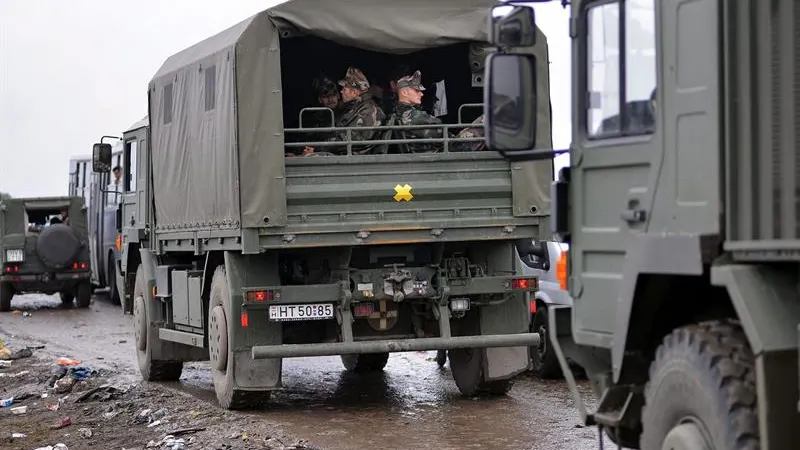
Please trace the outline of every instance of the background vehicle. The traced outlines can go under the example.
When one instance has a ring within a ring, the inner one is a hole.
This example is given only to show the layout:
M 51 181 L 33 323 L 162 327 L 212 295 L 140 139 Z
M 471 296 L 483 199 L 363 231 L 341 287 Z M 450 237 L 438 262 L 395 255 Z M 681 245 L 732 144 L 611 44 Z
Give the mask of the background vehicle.
M 108 192 L 111 181 L 112 175 L 108 173 L 96 173 L 92 171 L 92 156 L 70 158 L 68 195 L 82 197 L 87 207 L 87 219 L 89 238 L 91 279 L 94 286 L 101 289 L 108 288 L 109 296 L 114 303 L 119 303 L 119 295 L 116 285 L 115 262 L 118 258 L 116 223 L 116 217 L 121 195 Z M 112 152 L 112 167 L 122 166 L 123 153 L 121 144 L 117 144 Z
M 596 412 L 584 415 L 587 424 L 597 424 L 624 447 L 649 449 L 796 449 L 800 440 L 798 353 L 800 334 L 797 197 L 798 193 L 797 97 L 800 74 L 796 61 L 797 3 L 781 2 L 696 0 L 685 2 L 571 1 L 573 22 L 573 140 L 570 151 L 571 167 L 562 170 L 553 186 L 553 230 L 570 244 L 566 281 L 574 306 L 551 308 L 551 335 L 558 351 L 580 362 L 592 379 L 600 399 Z M 542 73 L 528 56 L 512 50 L 525 33 L 514 32 L 534 24 L 532 9 L 522 7 L 497 13 L 508 53 L 496 56 L 488 63 L 487 114 L 498 101 L 513 101 L 519 108 L 504 117 L 486 115 L 488 145 L 516 161 L 552 157 L 553 150 L 537 150 L 532 138 L 538 101 L 528 87 Z M 649 111 L 622 105 L 651 98 Z M 568 380 L 572 381 L 564 357 L 558 357 Z
M 481 106 L 486 33 L 485 11 L 494 1 L 403 2 L 403 9 L 388 1 L 321 2 L 293 0 L 260 13 L 168 59 L 149 84 L 149 120 L 123 133 L 125 152 L 136 143 L 136 165 L 125 160 L 129 173 L 135 168 L 136 189 L 123 199 L 121 271 L 123 303 L 133 311 L 139 367 L 145 380 L 177 380 L 184 361 L 210 359 L 217 400 L 226 408 L 252 407 L 265 401 L 271 391 L 280 388 L 282 357 L 340 355 L 347 370 L 382 370 L 391 352 L 447 349 L 455 382 L 464 394 L 507 392 L 515 376 L 528 368 L 528 346 L 537 344 L 539 335 L 529 332 L 529 311 L 523 293 L 536 290 L 536 278 L 522 276 L 513 256 L 518 238 L 540 234 L 550 208 L 546 188 L 553 176 L 550 162 L 512 165 L 492 152 L 451 152 L 395 155 L 393 146 L 404 141 L 386 139 L 375 154 L 354 155 L 350 138 L 346 155 L 285 158 L 286 148 L 314 146 L 324 151 L 326 142 L 302 142 L 310 129 L 292 127 L 312 102 L 311 80 L 321 68 L 343 75 L 350 64 L 379 80 L 397 60 L 411 61 L 431 84 L 445 79 L 449 109 L 443 128 L 459 130 L 469 124 L 458 119 L 464 106 Z M 94 145 L 94 171 L 107 172 L 111 165 L 109 144 Z M 541 144 L 549 143 L 549 107 L 544 107 Z M 546 69 L 547 42 L 543 40 L 526 50 L 541 56 Z M 536 89 L 547 95 L 548 78 L 541 77 Z M 398 127 L 380 128 L 389 138 Z
M 9 311 L 14 294 L 35 293 L 53 294 L 60 293 L 62 302 L 67 304 L 75 301 L 79 307 L 89 307 L 92 291 L 89 267 L 89 253 L 85 210 L 82 197 L 42 197 L 38 198 L 17 198 L 0 200 L 0 260 L 2 271 L 0 275 L 0 311 Z M 61 223 L 63 209 L 68 211 L 69 224 Z

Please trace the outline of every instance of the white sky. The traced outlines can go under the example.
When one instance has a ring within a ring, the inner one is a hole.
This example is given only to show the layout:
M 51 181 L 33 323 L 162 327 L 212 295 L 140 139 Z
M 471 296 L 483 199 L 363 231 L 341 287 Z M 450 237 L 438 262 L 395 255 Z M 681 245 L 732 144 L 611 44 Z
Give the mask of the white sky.
M 67 195 L 69 157 L 91 154 L 91 145 L 103 135 L 117 135 L 147 114 L 147 85 L 152 76 L 167 57 L 281 1 L 267 0 L 239 0 L 228 2 L 204 0 L 141 0 L 128 2 L 101 0 L 0 0 L 0 190 L 16 196 Z M 538 25 L 548 37 L 551 65 L 550 73 L 554 144 L 555 148 L 566 148 L 570 141 L 570 77 L 570 41 L 568 35 L 568 10 L 562 9 L 559 1 L 535 5 Z M 557 159 L 557 167 L 566 164 L 566 155 Z

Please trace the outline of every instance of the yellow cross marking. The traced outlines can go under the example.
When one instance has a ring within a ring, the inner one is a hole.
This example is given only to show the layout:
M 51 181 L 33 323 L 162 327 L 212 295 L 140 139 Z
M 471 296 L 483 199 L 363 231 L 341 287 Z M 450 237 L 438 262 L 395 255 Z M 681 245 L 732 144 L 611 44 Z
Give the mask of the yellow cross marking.
M 402 186 L 398 184 L 394 189 L 396 193 L 393 197 L 395 201 L 399 202 L 403 200 L 408 201 L 406 202 L 413 200 L 413 195 L 411 192 L 412 188 L 408 183 Z

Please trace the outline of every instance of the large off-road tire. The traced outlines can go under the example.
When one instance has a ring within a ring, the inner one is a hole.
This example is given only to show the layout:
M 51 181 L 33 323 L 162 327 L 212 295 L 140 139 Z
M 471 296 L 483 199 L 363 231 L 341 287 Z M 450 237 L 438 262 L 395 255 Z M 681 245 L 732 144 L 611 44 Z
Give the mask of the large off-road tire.
M 139 368 L 143 379 L 147 381 L 177 381 L 181 376 L 183 365 L 183 361 L 169 360 L 154 360 L 152 350 L 159 345 L 163 345 L 157 336 L 152 333 L 153 329 L 150 325 L 152 314 L 151 308 L 144 297 L 147 287 L 142 265 L 137 268 L 134 292 L 134 312 L 133 316 L 135 341 Z
M 11 307 L 11 302 L 14 295 L 14 288 L 8 283 L 0 283 L 0 312 L 6 312 L 10 311 Z
M 81 243 L 76 233 L 70 226 L 62 224 L 55 224 L 48 227 L 45 227 L 38 237 L 36 243 L 36 251 L 42 263 L 49 268 L 54 269 L 62 269 L 68 267 L 75 259 L 81 247 Z
M 760 450 L 754 356 L 739 323 L 732 320 L 716 320 L 678 328 L 664 338 L 650 367 L 650 377 L 645 392 L 645 405 L 642 416 L 643 431 L 641 441 L 641 449 L 684 448 L 702 448 L 694 442 L 704 442 L 706 448 L 733 450 Z
M 536 312 L 532 320 L 531 328 L 530 332 L 536 332 L 540 334 L 540 345 L 530 347 L 531 367 L 531 371 L 540 378 L 547 379 L 561 378 L 563 373 L 554 350 L 551 343 L 547 326 L 548 324 L 548 311 L 545 304 L 539 303 L 536 308 Z
M 389 353 L 376 353 L 372 354 L 341 355 L 341 361 L 345 368 L 350 371 L 361 372 L 373 372 L 382 371 L 388 362 Z
M 93 291 L 93 287 L 90 281 L 84 281 L 79 284 L 76 289 L 75 295 L 76 305 L 80 308 L 89 308 Z
M 120 305 L 121 301 L 117 287 L 116 270 L 116 263 L 114 258 L 113 253 L 108 256 L 106 280 L 106 284 L 109 289 L 109 299 L 112 304 L 116 305 Z
M 69 291 L 62 291 L 64 292 L 59 292 L 59 296 L 63 306 L 70 306 L 73 304 L 75 297 L 74 293 Z
M 435 360 L 440 368 L 442 368 L 445 366 L 447 359 L 447 351 L 445 350 L 438 350 L 437 353 Z
M 261 391 L 243 390 L 236 387 L 234 377 L 234 355 L 229 342 L 228 317 L 230 317 L 230 297 L 225 267 L 221 265 L 216 268 L 212 280 L 209 305 L 208 322 L 209 357 L 211 364 L 212 377 L 216 396 L 221 407 L 232 410 L 251 409 L 263 406 L 270 398 L 271 391 Z
M 503 395 L 507 393 L 513 385 L 513 380 L 484 381 L 483 365 L 484 361 L 484 353 L 483 349 L 453 349 L 448 351 L 448 357 L 450 361 L 450 367 L 456 384 L 461 393 L 467 396 L 472 396 L 481 394 L 496 395 Z

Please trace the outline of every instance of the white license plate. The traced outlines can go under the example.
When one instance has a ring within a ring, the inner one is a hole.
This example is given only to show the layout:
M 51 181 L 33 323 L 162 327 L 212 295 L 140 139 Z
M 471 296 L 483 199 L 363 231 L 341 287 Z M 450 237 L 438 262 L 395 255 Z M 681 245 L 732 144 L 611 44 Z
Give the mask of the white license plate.
M 326 303 L 328 304 L 304 304 L 282 305 L 270 305 L 269 310 L 269 319 L 273 321 L 292 321 L 321 320 L 332 319 L 334 316 L 334 304 Z

